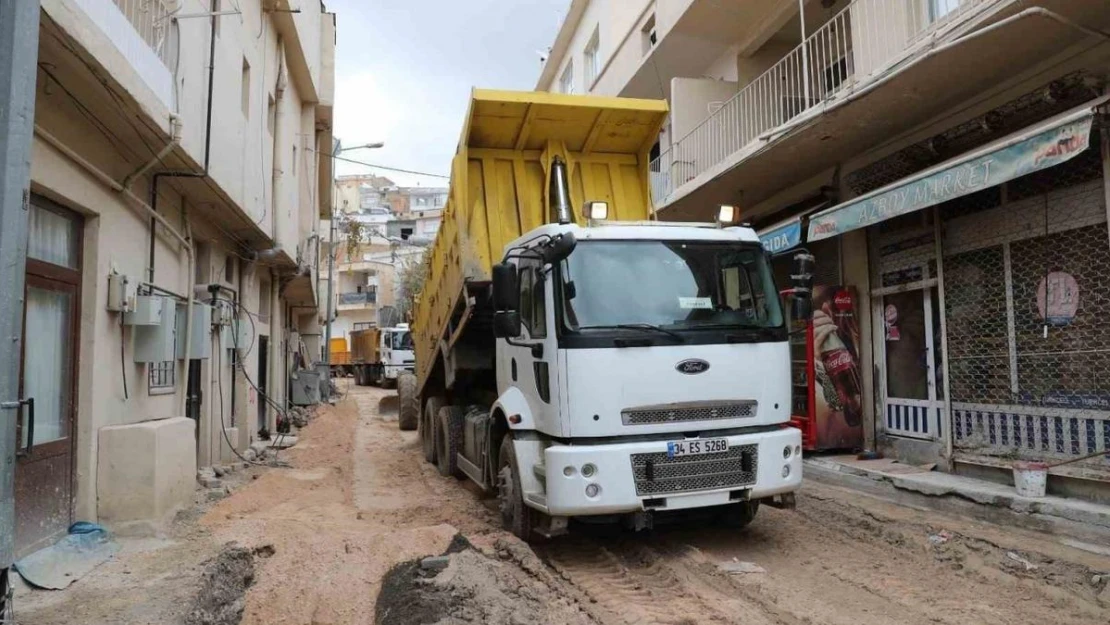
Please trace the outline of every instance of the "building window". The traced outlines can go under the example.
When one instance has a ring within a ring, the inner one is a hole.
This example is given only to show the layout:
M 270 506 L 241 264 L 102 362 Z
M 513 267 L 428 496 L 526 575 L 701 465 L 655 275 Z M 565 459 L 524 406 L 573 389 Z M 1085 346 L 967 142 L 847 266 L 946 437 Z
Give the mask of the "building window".
M 600 69 L 599 52 L 599 30 L 596 26 L 590 39 L 585 48 L 584 55 L 585 87 L 587 91 L 591 89 L 599 74 Z
M 292 163 L 291 167 L 292 175 L 295 176 L 297 175 L 297 147 L 294 145 L 292 148 Z
M 930 21 L 937 21 L 958 9 L 960 4 L 960 0 L 928 0 Z
M 173 360 L 156 363 L 152 363 L 148 364 L 148 390 L 149 394 L 154 395 L 172 393 L 175 387 L 176 364 Z
M 643 56 L 647 54 L 653 49 L 657 42 L 656 23 L 654 12 L 647 20 L 644 25 L 641 32 L 642 46 L 642 50 Z
M 242 66 L 241 93 L 241 106 L 243 115 L 249 118 L 250 98 L 250 65 L 244 56 Z
M 234 284 L 235 276 L 235 260 L 231 255 L 225 256 L 224 277 L 225 284 Z
M 569 61 L 559 80 L 559 92 L 566 94 L 574 94 L 573 85 L 574 76 L 573 67 L 573 61 Z

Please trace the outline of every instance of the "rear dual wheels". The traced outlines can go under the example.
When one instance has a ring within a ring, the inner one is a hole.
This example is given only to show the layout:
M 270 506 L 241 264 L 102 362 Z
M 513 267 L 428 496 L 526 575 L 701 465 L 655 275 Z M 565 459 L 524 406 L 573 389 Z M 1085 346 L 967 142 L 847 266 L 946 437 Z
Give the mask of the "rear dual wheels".
M 437 455 L 437 443 L 435 434 L 439 411 L 443 406 L 443 398 L 434 395 L 426 401 L 419 425 L 419 433 L 422 446 L 423 458 L 430 463 L 436 463 Z
M 436 443 L 436 465 L 441 475 L 445 476 L 464 477 L 458 466 L 458 455 L 462 446 L 464 410 L 460 407 L 454 406 L 445 406 L 438 409 L 436 424 L 433 430 Z
M 405 431 L 417 430 L 420 416 L 420 404 L 417 392 L 417 382 L 414 375 L 406 373 L 398 379 L 399 429 Z

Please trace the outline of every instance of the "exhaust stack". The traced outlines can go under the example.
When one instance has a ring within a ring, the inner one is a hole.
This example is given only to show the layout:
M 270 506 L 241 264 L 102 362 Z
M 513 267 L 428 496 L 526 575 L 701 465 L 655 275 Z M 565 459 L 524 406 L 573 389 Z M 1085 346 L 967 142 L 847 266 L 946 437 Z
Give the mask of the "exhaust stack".
M 570 199 L 569 182 L 567 178 L 566 163 L 560 156 L 555 156 L 553 160 L 549 191 L 549 203 L 555 220 L 560 224 L 568 224 L 572 222 L 572 209 Z

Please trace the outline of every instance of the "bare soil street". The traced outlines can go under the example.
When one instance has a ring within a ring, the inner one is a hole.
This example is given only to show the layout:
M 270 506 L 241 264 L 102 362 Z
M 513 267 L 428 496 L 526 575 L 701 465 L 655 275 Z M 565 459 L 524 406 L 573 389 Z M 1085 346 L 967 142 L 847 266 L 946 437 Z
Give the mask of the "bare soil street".
M 141 553 L 128 551 L 56 599 L 23 613 L 22 624 L 78 622 L 127 623 L 183 622 L 200 587 L 201 563 L 234 542 L 255 552 L 255 572 L 245 596 L 243 624 L 495 623 L 740 623 L 927 624 L 1089 624 L 1110 622 L 1110 558 L 1062 546 L 1049 537 L 902 507 L 844 490 L 808 484 L 794 512 L 763 508 L 752 526 L 740 533 L 688 523 L 643 533 L 574 527 L 570 536 L 529 547 L 500 530 L 495 503 L 453 478 L 444 478 L 422 461 L 416 432 L 400 432 L 395 421 L 395 396 L 390 391 L 352 386 L 337 407 L 322 409 L 291 450 L 282 453 L 294 468 L 264 469 L 194 522 L 186 521 L 172 540 Z M 455 539 L 450 562 L 442 573 L 395 565 L 447 551 Z

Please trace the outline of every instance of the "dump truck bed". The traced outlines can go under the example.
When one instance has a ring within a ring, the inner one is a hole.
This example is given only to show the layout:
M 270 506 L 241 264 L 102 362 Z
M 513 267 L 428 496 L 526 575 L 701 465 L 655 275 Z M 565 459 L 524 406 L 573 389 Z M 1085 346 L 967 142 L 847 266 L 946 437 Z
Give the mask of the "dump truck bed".
M 351 342 L 351 364 L 371 364 L 379 362 L 380 328 L 368 328 L 370 329 L 357 330 L 350 332 Z
M 539 226 L 551 222 L 548 197 L 551 163 L 557 155 L 566 162 L 575 221 L 585 224 L 581 211 L 584 201 L 607 201 L 611 220 L 645 220 L 653 216 L 647 162 L 668 110 L 665 101 L 577 96 L 545 93 L 475 90 L 452 168 L 449 197 L 438 234 L 430 251 L 429 271 L 414 310 L 413 323 L 418 388 L 422 390 L 434 368 L 441 340 L 450 346 L 462 332 L 469 314 L 468 290 L 489 282 L 492 264 L 499 261 L 506 243 Z

